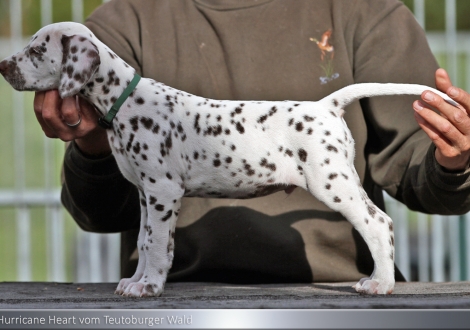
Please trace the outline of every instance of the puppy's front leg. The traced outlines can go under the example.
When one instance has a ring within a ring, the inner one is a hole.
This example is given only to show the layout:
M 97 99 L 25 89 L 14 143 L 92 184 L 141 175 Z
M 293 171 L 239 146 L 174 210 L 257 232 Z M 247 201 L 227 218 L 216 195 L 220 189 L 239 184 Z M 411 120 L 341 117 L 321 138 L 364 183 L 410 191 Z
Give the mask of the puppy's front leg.
M 163 290 L 167 275 L 171 267 L 173 259 L 174 243 L 174 230 L 181 203 L 181 198 L 184 192 L 178 185 L 168 189 L 168 182 L 165 182 L 165 189 L 160 189 L 158 194 L 151 191 L 146 191 L 146 199 L 147 219 L 146 224 L 140 229 L 145 232 L 139 233 L 139 249 L 144 253 L 144 259 L 143 263 L 144 267 L 142 277 L 137 281 L 128 285 L 123 294 L 134 297 L 153 296 L 160 296 Z M 157 181 L 154 186 L 157 187 L 163 187 Z M 143 244 L 140 245 L 141 233 L 143 238 Z
M 139 195 L 141 207 L 141 215 L 140 226 L 137 244 L 138 256 L 139 256 L 138 263 L 135 274 L 130 278 L 125 278 L 121 279 L 116 289 L 115 294 L 123 294 L 129 285 L 132 283 L 138 282 L 142 277 L 144 272 L 145 266 L 145 259 L 144 246 L 146 234 L 147 223 L 148 217 L 147 204 L 147 200 L 144 192 L 139 189 Z

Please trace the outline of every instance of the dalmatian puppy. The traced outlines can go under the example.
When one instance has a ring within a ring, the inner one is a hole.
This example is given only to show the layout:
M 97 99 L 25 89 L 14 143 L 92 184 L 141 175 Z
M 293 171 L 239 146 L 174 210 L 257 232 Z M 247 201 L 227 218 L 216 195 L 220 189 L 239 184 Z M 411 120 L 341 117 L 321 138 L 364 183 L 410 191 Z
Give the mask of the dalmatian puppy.
M 446 95 L 429 87 L 416 85 L 367 83 L 348 86 L 316 102 L 224 101 L 208 99 L 186 93 L 150 79 L 143 78 L 132 91 L 111 123 L 107 133 L 113 153 L 124 176 L 138 187 L 141 204 L 141 222 L 138 240 L 139 261 L 136 272 L 130 279 L 121 279 L 115 293 L 136 297 L 161 295 L 173 258 L 175 227 L 182 197 L 253 198 L 281 190 L 289 191 L 296 187 L 305 189 L 333 210 L 342 213 L 363 237 L 376 263 L 371 277 L 361 279 L 355 286 L 357 292 L 371 294 L 390 294 L 394 287 L 394 237 L 392 220 L 371 201 L 362 187 L 353 163 L 355 152 L 353 139 L 343 117 L 345 107 L 357 99 L 382 95 L 419 94 L 428 89 L 453 103 Z M 94 105 L 97 111 L 104 116 L 134 78 L 135 71 L 80 23 L 57 23 L 45 27 L 35 34 L 24 50 L 0 62 L 0 72 L 14 89 L 21 91 L 41 91 L 58 89 L 62 99 L 76 94 Z

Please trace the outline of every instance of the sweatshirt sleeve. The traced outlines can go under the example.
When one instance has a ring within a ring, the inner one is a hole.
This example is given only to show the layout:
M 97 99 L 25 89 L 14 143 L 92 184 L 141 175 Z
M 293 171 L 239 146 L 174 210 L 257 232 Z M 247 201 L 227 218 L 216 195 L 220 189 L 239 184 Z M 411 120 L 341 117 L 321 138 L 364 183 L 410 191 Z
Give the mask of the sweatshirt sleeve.
M 367 164 L 373 181 L 388 193 L 414 210 L 427 213 L 444 214 L 462 214 L 470 211 L 470 187 L 469 173 L 446 173 L 436 161 L 434 155 L 435 148 L 427 136 L 416 123 L 412 103 L 418 96 L 364 98 L 361 103 L 367 124 L 368 140 L 365 151 Z M 369 20 L 363 29 L 359 30 L 355 39 L 354 72 L 356 83 L 371 82 L 413 83 L 434 86 L 434 75 L 438 65 L 428 46 L 424 32 L 406 7 L 398 1 L 370 1 L 367 10 L 362 10 L 360 16 L 364 21 Z
M 98 159 L 91 159 L 84 156 L 73 142 L 66 148 L 63 167 L 63 185 L 61 195 L 62 202 L 77 223 L 83 230 L 103 233 L 118 232 L 139 227 L 140 213 L 139 199 L 137 189 L 122 176 L 113 155 Z

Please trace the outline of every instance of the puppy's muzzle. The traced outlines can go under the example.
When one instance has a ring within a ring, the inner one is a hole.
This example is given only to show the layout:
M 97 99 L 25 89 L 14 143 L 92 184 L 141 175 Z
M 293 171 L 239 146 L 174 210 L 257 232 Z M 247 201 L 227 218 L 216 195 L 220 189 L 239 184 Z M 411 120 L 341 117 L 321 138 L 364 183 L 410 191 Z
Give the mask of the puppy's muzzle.
M 5 60 L 4 60 L 0 62 L 0 72 L 3 76 L 4 75 L 7 73 L 8 69 L 8 62 Z
M 0 62 L 0 74 L 2 74 L 5 79 L 14 89 L 19 90 L 23 90 L 26 82 L 23 74 L 14 59 L 10 60 L 4 60 Z

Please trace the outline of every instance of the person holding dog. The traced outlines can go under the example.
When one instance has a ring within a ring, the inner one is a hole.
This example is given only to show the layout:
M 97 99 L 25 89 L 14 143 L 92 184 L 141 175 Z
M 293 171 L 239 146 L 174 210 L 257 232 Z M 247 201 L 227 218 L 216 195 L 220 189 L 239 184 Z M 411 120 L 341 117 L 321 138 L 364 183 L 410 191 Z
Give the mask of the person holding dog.
M 346 108 L 345 119 L 357 144 L 355 164 L 367 194 L 379 207 L 384 208 L 382 189 L 412 209 L 426 213 L 461 214 L 470 211 L 470 158 L 470 95 L 452 84 L 447 73 L 438 66 L 427 44 L 424 33 L 406 7 L 397 0 L 322 1 L 220 0 L 169 1 L 123 0 L 106 3 L 89 17 L 86 24 L 100 39 L 142 75 L 187 92 L 208 98 L 239 100 L 318 100 L 346 85 L 364 82 L 416 83 L 436 87 L 461 104 L 462 108 L 454 108 L 432 93 L 424 93 L 421 100 L 399 96 L 364 99 Z M 259 283 L 355 281 L 372 273 L 373 262 L 366 244 L 348 222 L 301 189 L 248 200 L 184 198 L 176 230 L 175 257 L 168 281 L 212 281 L 238 283 Z M 97 232 L 122 232 L 121 261 L 122 276 L 129 277 L 134 273 L 137 255 L 135 249 L 140 217 L 137 189 L 122 177 L 110 150 L 105 131 L 97 125 L 98 114 L 84 100 L 72 98 L 61 100 L 55 90 L 36 94 L 34 107 L 37 118 L 47 137 L 70 141 L 64 159 L 62 201 L 82 229 Z M 396 280 L 405 280 L 397 269 Z

